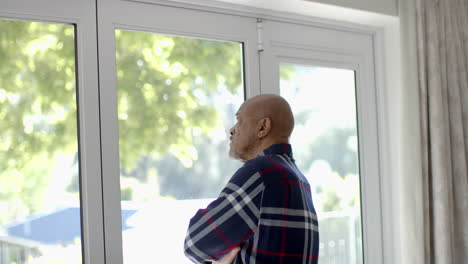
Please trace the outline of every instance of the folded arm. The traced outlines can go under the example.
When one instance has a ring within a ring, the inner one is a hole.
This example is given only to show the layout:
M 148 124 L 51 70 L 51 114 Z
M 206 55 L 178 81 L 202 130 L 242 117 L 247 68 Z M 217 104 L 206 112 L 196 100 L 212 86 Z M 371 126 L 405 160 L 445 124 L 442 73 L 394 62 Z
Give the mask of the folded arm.
M 224 256 L 241 245 L 245 241 L 251 237 L 257 228 L 260 213 L 259 207 L 264 186 L 260 175 L 245 165 L 239 169 L 226 186 L 220 196 L 205 209 L 200 209 L 190 221 L 189 227 L 185 241 L 185 245 L 184 249 L 186 256 L 195 263 L 204 263 L 207 261 L 219 261 Z

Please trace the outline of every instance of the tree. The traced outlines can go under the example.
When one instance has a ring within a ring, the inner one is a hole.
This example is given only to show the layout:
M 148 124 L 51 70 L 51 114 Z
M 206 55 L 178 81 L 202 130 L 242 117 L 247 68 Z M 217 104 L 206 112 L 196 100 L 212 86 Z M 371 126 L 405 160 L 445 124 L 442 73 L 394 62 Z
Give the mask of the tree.
M 350 207 L 358 206 L 360 197 L 359 186 L 358 156 L 356 143 L 356 129 L 349 127 L 331 127 L 313 141 L 306 147 L 307 151 L 303 151 L 303 162 L 300 164 L 312 164 L 316 161 L 320 161 L 325 162 L 330 167 L 331 174 L 326 177 L 330 177 L 328 181 L 329 184 L 320 188 L 319 191 L 323 196 L 320 206 L 321 210 L 326 211 L 332 211 L 341 210 Z M 303 169 L 307 171 L 308 167 Z
M 0 20 L 0 139 L 0 207 L 9 208 L 13 206 L 15 210 L 7 210 L 11 213 L 16 211 L 20 214 L 26 214 L 39 210 L 42 205 L 36 202 L 41 200 L 41 196 L 49 179 L 53 158 L 58 152 L 66 152 L 73 153 L 77 151 L 77 146 L 75 86 L 74 33 L 73 27 L 69 25 L 57 25 L 41 23 L 4 20 Z M 5 213 L 0 222 L 8 221 Z M 14 218 L 14 214 L 7 217 Z
M 145 183 L 150 175 L 157 176 L 160 187 L 153 191 L 162 195 L 177 198 L 197 198 L 213 196 L 216 186 L 222 182 L 224 178 L 206 180 L 211 167 L 219 167 L 224 164 L 212 163 L 221 155 L 227 156 L 227 152 L 219 153 L 220 149 L 215 146 L 220 143 L 209 139 L 209 134 L 215 127 L 220 126 L 222 111 L 213 107 L 221 93 L 242 96 L 239 92 L 242 79 L 240 62 L 241 56 L 240 44 L 179 37 L 173 37 L 154 34 L 116 31 L 118 78 L 119 120 L 121 175 L 125 177 L 136 178 Z M 133 199 L 133 191 L 127 188 L 124 199 Z M 231 102 L 224 102 L 224 106 L 229 106 Z M 145 45 L 131 45 L 136 42 Z M 128 109 L 131 104 L 134 109 Z
M 353 149 L 349 145 L 355 142 L 351 142 L 356 135 L 356 129 L 347 127 L 345 128 L 333 127 L 328 130 L 311 143 L 309 150 L 310 155 L 307 156 L 304 164 L 312 164 L 313 160 L 321 159 L 325 160 L 329 163 L 333 170 L 343 177 L 349 174 L 358 174 L 358 153 Z
M 196 130 L 206 135 L 216 124 L 220 117 L 219 112 L 209 103 L 213 93 L 218 90 L 220 85 L 225 86 L 230 93 L 235 94 L 242 81 L 240 58 L 240 44 L 154 34 L 123 31 L 116 31 L 116 36 L 118 89 L 119 133 L 120 158 L 123 169 L 133 169 L 143 153 L 154 155 L 160 157 L 168 151 L 181 160 L 192 160 L 197 158 L 196 149 L 193 148 L 192 131 Z

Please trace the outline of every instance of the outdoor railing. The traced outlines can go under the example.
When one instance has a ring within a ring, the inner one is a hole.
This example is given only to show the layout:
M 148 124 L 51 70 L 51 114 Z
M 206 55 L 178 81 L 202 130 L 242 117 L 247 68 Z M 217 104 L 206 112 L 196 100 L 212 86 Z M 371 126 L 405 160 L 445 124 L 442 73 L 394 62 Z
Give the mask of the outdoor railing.
M 362 263 L 362 239 L 360 223 L 360 217 L 355 210 L 351 209 L 347 210 L 324 212 L 319 213 L 320 239 L 319 264 L 357 264 Z
M 40 255 L 39 248 L 40 244 L 35 242 L 23 239 L 13 237 L 9 236 L 0 236 L 0 264 L 27 264 L 31 258 L 34 258 Z

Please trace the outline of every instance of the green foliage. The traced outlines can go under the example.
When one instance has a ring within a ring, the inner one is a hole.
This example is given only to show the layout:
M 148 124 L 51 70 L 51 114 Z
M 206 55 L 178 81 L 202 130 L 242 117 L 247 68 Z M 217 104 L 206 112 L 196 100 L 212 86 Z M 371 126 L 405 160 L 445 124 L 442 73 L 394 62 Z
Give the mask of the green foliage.
M 317 205 L 320 211 L 337 211 L 352 207 L 360 206 L 359 198 L 360 198 L 359 186 L 360 188 L 358 169 L 358 158 L 356 136 L 356 132 L 354 128 L 348 127 L 331 127 L 313 140 L 298 153 L 298 166 L 306 173 L 316 161 L 320 161 L 330 167 L 330 174 L 325 176 L 328 182 L 322 184 L 317 191 L 323 197 Z M 295 116 L 306 120 L 311 113 L 306 111 Z M 317 175 L 317 177 L 324 177 L 324 175 Z M 310 183 L 314 186 L 314 181 Z
M 295 66 L 291 64 L 282 64 L 280 68 L 280 80 L 287 81 L 294 78 L 294 77 L 298 75 L 298 73 Z
M 77 151 L 77 135 L 75 81 L 74 36 L 73 26 L 8 20 L 1 19 L 0 24 L 0 135 L 0 180 L 2 184 L 0 188 L 0 206 L 5 207 L 14 207 L 8 214 L 2 214 L 0 223 L 4 223 L 8 219 L 14 217 L 16 211 L 36 212 L 40 207 L 41 197 L 50 174 L 51 161 L 57 152 L 68 152 L 73 153 Z
M 326 197 L 325 201 L 321 205 L 322 211 L 337 211 L 341 209 L 340 204 L 341 199 L 340 198 L 334 189 L 330 188 L 329 189 L 325 189 L 325 197 Z
M 123 31 L 117 30 L 116 35 L 118 90 L 118 103 L 121 173 L 121 183 L 123 191 L 121 198 L 125 200 L 147 200 L 156 195 L 184 199 L 216 196 L 227 175 L 225 171 L 213 172 L 213 168 L 226 168 L 227 158 L 226 142 L 218 143 L 210 139 L 210 132 L 221 124 L 221 110 L 214 107 L 218 95 L 225 93 L 241 96 L 239 87 L 242 83 L 240 44 L 154 34 Z M 227 107 L 231 102 L 223 102 Z
M 128 171 L 134 169 L 138 162 L 145 156 L 159 157 L 169 152 L 175 156 L 187 166 L 191 166 L 191 161 L 197 159 L 197 151 L 193 147 L 192 134 L 196 129 L 205 135 L 214 128 L 220 117 L 218 112 L 211 104 L 211 94 L 217 91 L 220 86 L 226 87 L 228 91 L 234 94 L 241 83 L 240 44 L 144 33 L 123 31 L 117 30 L 116 35 L 118 91 L 119 133 L 120 158 L 122 167 Z
M 358 174 L 349 174 L 345 176 L 342 176 L 336 173 L 332 173 L 331 175 L 328 175 L 328 185 L 322 187 L 318 193 L 319 195 L 323 196 L 320 203 L 317 204 L 319 211 L 325 212 L 332 211 L 336 211 L 345 210 L 351 208 L 359 208 L 360 204 L 359 179 Z
M 346 176 L 348 174 L 358 174 L 358 154 L 350 145 L 355 142 L 350 141 L 357 134 L 355 128 L 342 128 L 334 127 L 321 135 L 315 140 L 312 143 L 309 147 L 309 151 L 310 155 L 305 159 L 305 164 L 310 164 L 315 160 L 322 159 L 328 162 L 335 172 L 342 176 Z
M 161 180 L 160 185 L 161 195 L 165 196 L 170 195 L 178 199 L 205 198 L 216 197 L 229 179 L 241 164 L 228 158 L 228 142 L 224 141 L 213 143 L 209 137 L 202 136 L 195 139 L 195 146 L 199 151 L 199 157 L 191 168 L 186 168 L 180 164 L 179 160 L 173 156 L 169 155 L 155 163 L 158 168 L 158 172 Z
M 0 20 L 0 31 L 2 35 L 0 42 L 0 110 L 0 133 L 1 137 L 0 150 L 0 170 L 4 176 L 7 170 L 22 168 L 35 154 L 48 153 L 51 157 L 58 149 L 63 150 L 65 146 L 71 151 L 76 150 L 76 122 L 74 42 L 73 27 L 66 25 L 53 25 L 18 21 Z

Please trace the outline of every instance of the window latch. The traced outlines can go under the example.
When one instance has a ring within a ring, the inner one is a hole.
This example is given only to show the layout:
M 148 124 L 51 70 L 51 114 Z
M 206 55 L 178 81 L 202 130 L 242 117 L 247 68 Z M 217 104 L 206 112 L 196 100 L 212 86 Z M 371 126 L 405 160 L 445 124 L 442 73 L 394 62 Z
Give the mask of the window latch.
M 257 46 L 258 52 L 260 52 L 264 50 L 263 45 L 263 35 L 262 37 L 263 29 L 263 20 L 261 18 L 257 18 Z

